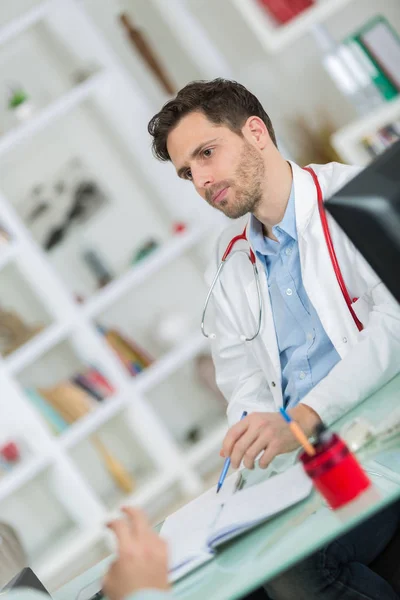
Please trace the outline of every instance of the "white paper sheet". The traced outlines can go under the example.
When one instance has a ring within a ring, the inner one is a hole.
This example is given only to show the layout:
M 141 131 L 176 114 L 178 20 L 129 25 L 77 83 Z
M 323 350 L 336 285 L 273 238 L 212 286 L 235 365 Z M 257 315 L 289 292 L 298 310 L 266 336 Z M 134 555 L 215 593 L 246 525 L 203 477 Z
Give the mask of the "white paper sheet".
M 210 554 L 210 550 L 207 546 L 207 538 L 218 515 L 222 503 L 233 494 L 237 473 L 233 473 L 231 476 L 227 477 L 219 493 L 216 493 L 216 485 L 200 496 L 187 504 L 171 515 L 167 517 L 161 529 L 160 535 L 169 542 L 169 565 L 171 570 L 184 562 L 189 558 L 202 557 L 204 558 L 206 554 Z
M 306 498 L 312 490 L 312 481 L 305 473 L 302 465 L 298 464 L 277 475 L 272 477 L 266 481 L 242 490 L 228 499 L 218 517 L 207 539 L 208 546 L 215 546 L 217 541 L 222 542 L 232 537 L 232 533 L 248 528 L 267 519 Z

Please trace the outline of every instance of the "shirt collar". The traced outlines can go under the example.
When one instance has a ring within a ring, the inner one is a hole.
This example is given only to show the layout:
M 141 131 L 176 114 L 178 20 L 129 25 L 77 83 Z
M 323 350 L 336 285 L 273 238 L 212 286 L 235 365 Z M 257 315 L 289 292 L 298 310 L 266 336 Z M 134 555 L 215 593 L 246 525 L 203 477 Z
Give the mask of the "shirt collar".
M 288 202 L 283 219 L 278 224 L 274 226 L 272 230 L 275 236 L 279 239 L 281 238 L 280 231 L 282 231 L 292 238 L 292 239 L 297 241 L 297 236 L 294 193 L 294 186 L 292 183 L 292 186 Z M 253 215 L 251 214 L 249 224 L 249 240 L 254 250 L 262 254 L 269 253 L 269 246 L 275 246 L 279 243 L 264 236 L 261 222 Z

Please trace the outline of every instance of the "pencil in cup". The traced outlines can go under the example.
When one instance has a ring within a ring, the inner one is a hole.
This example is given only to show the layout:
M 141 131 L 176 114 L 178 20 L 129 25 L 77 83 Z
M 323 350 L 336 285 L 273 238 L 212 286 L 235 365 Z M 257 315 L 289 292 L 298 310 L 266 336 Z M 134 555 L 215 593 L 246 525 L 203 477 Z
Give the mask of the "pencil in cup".
M 316 453 L 315 449 L 308 439 L 305 434 L 300 427 L 290 416 L 283 408 L 280 408 L 280 412 L 283 417 L 288 424 L 294 436 L 298 441 L 304 449 L 306 453 L 310 456 L 314 456 Z
M 225 459 L 223 468 L 217 485 L 217 493 L 219 492 L 223 484 L 230 466 L 230 461 L 231 463 L 230 457 L 229 457 Z M 241 420 L 247 416 L 247 411 L 243 411 L 242 415 L 240 420 Z

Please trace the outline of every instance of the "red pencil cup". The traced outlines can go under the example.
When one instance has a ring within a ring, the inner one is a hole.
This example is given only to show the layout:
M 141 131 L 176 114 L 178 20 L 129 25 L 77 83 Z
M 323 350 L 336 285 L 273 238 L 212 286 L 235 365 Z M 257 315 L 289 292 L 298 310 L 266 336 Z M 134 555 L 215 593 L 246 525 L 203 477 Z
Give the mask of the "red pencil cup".
M 312 457 L 303 451 L 299 456 L 306 472 L 332 509 L 340 508 L 355 498 L 370 486 L 371 482 L 353 454 L 336 433 L 330 433 L 328 441 L 315 445 L 316 454 Z

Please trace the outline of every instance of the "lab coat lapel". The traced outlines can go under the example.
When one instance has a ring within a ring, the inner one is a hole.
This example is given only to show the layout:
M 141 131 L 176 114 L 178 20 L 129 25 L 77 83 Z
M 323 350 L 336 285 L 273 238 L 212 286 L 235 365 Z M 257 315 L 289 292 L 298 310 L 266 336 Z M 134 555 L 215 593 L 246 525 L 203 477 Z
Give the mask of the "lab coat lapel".
M 276 374 L 274 378 L 280 387 L 281 375 L 280 360 L 272 311 L 266 275 L 264 266 L 257 258 L 256 262 L 260 284 L 261 297 L 263 309 L 263 315 L 261 325 L 260 334 L 251 342 L 246 342 L 250 345 L 260 364 L 267 375 L 267 381 L 270 377 L 271 373 L 266 370 L 266 358 L 265 354 L 267 353 Z M 255 332 L 258 322 L 259 308 L 256 279 L 253 277 L 248 283 L 245 288 L 248 304 L 247 312 L 246 327 L 251 327 L 251 329 L 247 329 L 243 332 Z
M 341 335 L 342 326 L 337 325 L 349 322 L 349 312 L 336 278 L 325 240 L 318 208 L 316 187 L 310 174 L 292 163 L 294 182 L 296 220 L 301 268 L 303 283 L 309 298 L 317 312 L 326 333 L 341 355 L 343 345 Z M 350 323 L 350 335 L 356 335 L 352 322 Z M 319 177 L 320 185 L 322 182 Z

